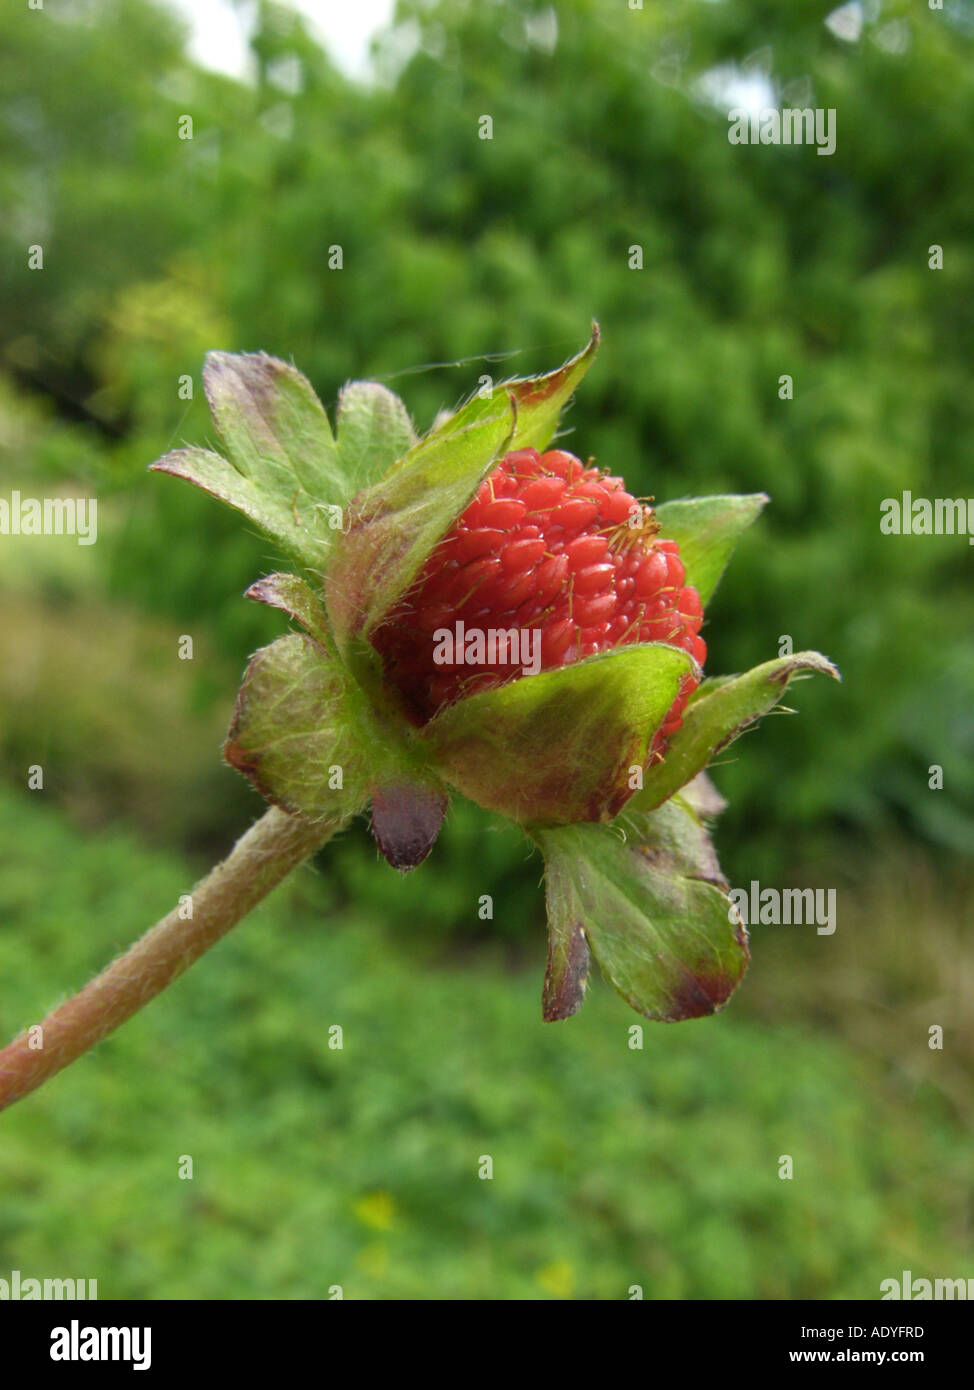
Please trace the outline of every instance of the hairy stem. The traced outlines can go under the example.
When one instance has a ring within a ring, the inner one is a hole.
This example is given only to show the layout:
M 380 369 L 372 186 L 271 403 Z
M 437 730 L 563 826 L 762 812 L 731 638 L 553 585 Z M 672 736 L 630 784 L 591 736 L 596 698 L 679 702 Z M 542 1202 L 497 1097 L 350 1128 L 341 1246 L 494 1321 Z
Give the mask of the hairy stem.
M 0 1110 L 28 1094 L 111 1033 L 169 985 L 235 925 L 291 871 L 340 828 L 337 822 L 312 823 L 272 808 L 240 838 L 228 857 L 194 887 L 191 918 L 185 903 L 170 912 L 81 991 L 51 1013 L 39 1027 L 27 1030 L 0 1052 Z

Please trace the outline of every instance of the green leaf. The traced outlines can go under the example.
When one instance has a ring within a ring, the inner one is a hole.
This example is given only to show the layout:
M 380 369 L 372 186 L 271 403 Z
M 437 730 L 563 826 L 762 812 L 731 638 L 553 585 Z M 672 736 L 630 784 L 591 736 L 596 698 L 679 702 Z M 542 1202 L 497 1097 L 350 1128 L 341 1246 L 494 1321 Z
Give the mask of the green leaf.
M 284 506 L 281 500 L 240 473 L 220 455 L 197 447 L 171 451 L 150 466 L 151 470 L 184 479 L 245 515 L 276 543 L 282 552 L 296 562 L 311 569 L 319 569 L 324 565 L 329 549 L 329 537 L 335 534 L 314 507 L 302 506 L 297 492 Z
M 516 426 L 510 446 L 511 450 L 533 447 L 542 452 L 553 439 L 562 412 L 595 358 L 600 342 L 600 328 L 593 322 L 590 340 L 584 349 L 553 372 L 537 378 L 515 378 L 494 386 L 492 395 L 505 394 L 513 397 L 516 405 Z M 478 398 L 469 404 L 476 408 Z
M 343 647 L 351 637 L 369 635 L 412 583 L 433 549 L 471 500 L 477 488 L 499 457 L 514 449 L 528 447 L 544 448 L 553 434 L 561 412 L 593 360 L 598 347 L 599 332 L 597 323 L 586 348 L 554 372 L 538 378 L 513 379 L 469 400 L 400 458 L 382 479 L 355 497 L 348 533 L 336 548 L 326 593 L 329 615 Z
M 313 820 L 353 815 L 367 803 L 375 778 L 373 761 L 377 752 L 359 706 L 360 698 L 341 664 L 306 634 L 291 633 L 260 649 L 251 660 L 241 686 L 224 752 L 227 762 L 247 776 L 263 796 L 286 811 Z
M 819 673 L 840 679 L 837 669 L 819 652 L 807 651 L 772 660 L 736 677 L 722 677 L 713 682 L 704 682 L 684 712 L 682 726 L 670 739 L 664 760 L 645 772 L 642 789 L 629 802 L 629 810 L 649 811 L 660 805 L 703 770 L 719 752 L 779 701 L 791 681 L 804 675 Z
M 347 484 L 349 496 L 375 482 L 417 443 L 410 418 L 401 399 L 379 383 L 356 381 L 345 385 L 339 394 L 337 410 L 337 443 L 342 472 Z
M 748 963 L 747 934 L 734 915 L 726 884 L 704 826 L 679 797 L 652 815 L 626 815 L 614 826 L 576 825 L 532 832 L 545 856 L 550 943 L 543 1016 L 549 1020 L 568 1016 L 579 1008 L 584 987 L 580 939 L 586 940 L 607 979 L 632 1007 L 651 1020 L 670 1022 L 705 1016 L 721 1009 L 742 978 Z
M 633 644 L 554 670 L 520 678 L 502 687 L 474 694 L 441 711 L 422 732 L 443 778 L 471 799 L 518 822 L 561 823 L 612 818 L 632 794 L 630 780 L 633 768 L 643 769 L 652 738 L 676 696 L 681 677 L 696 669 L 686 652 L 664 644 Z
M 765 493 L 746 495 L 725 495 L 670 501 L 654 509 L 661 528 L 660 537 L 678 541 L 682 561 L 686 569 L 687 583 L 697 589 L 702 603 L 706 605 L 713 593 L 742 533 L 756 518 L 769 500 Z
M 500 453 L 507 450 L 514 424 L 512 401 L 497 400 L 488 414 L 452 429 L 447 426 L 417 443 L 380 483 L 359 493 L 352 505 L 349 529 L 336 547 L 327 578 L 326 604 L 335 631 L 343 645 L 355 636 L 368 636 L 411 583 L 431 551 L 469 501 Z
M 310 586 L 303 578 L 292 574 L 275 573 L 252 584 L 245 593 L 246 597 L 283 611 L 293 620 L 299 623 L 322 646 L 328 647 L 330 642 L 325 610 Z
M 209 352 L 203 370 L 203 385 L 214 421 L 234 466 L 257 485 L 290 498 L 296 485 L 312 499 L 328 503 L 340 501 L 345 487 L 337 450 L 325 411 L 307 379 L 295 367 L 262 353 L 236 354 Z
M 153 464 L 151 469 L 184 478 L 243 513 L 273 539 L 286 554 L 313 571 L 322 567 L 343 520 L 339 512 L 350 495 L 326 414 L 307 380 L 290 365 L 261 354 L 209 353 L 204 368 L 204 384 L 214 421 L 229 454 L 229 461 L 209 450 L 187 449 L 175 450 Z

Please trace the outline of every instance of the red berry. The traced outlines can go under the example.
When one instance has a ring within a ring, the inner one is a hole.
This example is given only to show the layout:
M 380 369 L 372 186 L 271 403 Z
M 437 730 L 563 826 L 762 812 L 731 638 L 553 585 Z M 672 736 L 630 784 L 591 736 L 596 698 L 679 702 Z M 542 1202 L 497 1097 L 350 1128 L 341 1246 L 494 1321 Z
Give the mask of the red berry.
M 479 489 L 473 501 L 428 559 L 416 582 L 373 636 L 387 675 L 418 723 L 424 723 L 445 705 L 524 674 L 517 652 L 492 653 L 516 659 L 479 665 L 435 662 L 435 631 L 463 623 L 465 630 L 525 630 L 529 644 L 539 629 L 541 670 L 550 670 L 627 643 L 659 641 L 685 649 L 702 666 L 707 648 L 698 634 L 704 613 L 696 590 L 687 586 L 677 543 L 660 537 L 653 511 L 626 492 L 620 479 L 602 474 L 565 451 L 525 449 L 507 455 Z M 698 681 L 688 674 L 652 745 L 651 759 L 662 757 L 666 738 L 681 726 L 683 710 Z

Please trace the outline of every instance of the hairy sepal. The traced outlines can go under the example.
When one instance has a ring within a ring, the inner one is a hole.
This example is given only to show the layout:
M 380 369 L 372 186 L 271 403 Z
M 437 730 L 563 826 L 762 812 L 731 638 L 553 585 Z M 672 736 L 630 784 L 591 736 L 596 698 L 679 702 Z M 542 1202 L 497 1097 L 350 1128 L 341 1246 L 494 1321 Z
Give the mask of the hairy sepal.
M 150 466 L 154 470 L 185 479 L 243 514 L 273 540 L 282 552 L 309 572 L 323 572 L 335 541 L 347 526 L 347 505 L 353 494 L 382 475 L 416 438 L 402 402 L 379 383 L 355 382 L 347 385 L 339 396 L 337 442 L 323 407 L 307 379 L 291 365 L 262 353 L 234 354 L 214 352 L 207 355 L 203 372 L 204 390 L 227 457 L 205 448 L 175 449 Z
M 722 495 L 676 500 L 662 504 L 654 510 L 661 536 L 677 542 L 686 573 L 686 583 L 696 589 L 704 606 L 708 603 L 744 530 L 752 524 L 769 500 L 765 493 L 745 495 Z
M 839 672 L 826 657 L 816 651 L 806 651 L 769 661 L 741 675 L 703 682 L 684 711 L 682 726 L 670 739 L 664 760 L 645 772 L 642 789 L 632 797 L 628 810 L 650 811 L 659 806 L 703 771 L 713 759 L 738 736 L 778 703 L 792 681 L 807 675 L 824 674 L 840 680 Z
M 523 677 L 498 688 L 474 694 L 443 710 L 425 727 L 422 738 L 443 778 L 471 799 L 520 823 L 560 824 L 608 819 L 617 814 L 634 792 L 653 737 L 675 699 L 682 676 L 699 670 L 686 652 L 664 644 L 635 644 L 615 649 L 559 669 Z
M 726 884 L 704 825 L 685 801 L 676 797 L 653 815 L 627 814 L 614 826 L 577 825 L 532 831 L 544 855 L 549 928 L 549 955 L 543 999 L 545 1020 L 569 1017 L 582 1004 L 588 948 L 594 954 L 605 977 L 632 1008 L 653 1021 L 674 1022 L 707 1016 L 722 1008 L 741 980 L 749 962 L 746 931 L 735 916 Z

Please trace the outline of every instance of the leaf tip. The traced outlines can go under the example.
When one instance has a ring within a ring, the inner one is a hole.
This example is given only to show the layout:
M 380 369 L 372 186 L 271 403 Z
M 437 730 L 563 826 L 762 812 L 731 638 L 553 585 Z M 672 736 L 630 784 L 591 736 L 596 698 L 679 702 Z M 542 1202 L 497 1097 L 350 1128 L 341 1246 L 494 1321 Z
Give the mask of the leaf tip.
M 837 667 L 822 654 L 816 651 L 795 653 L 793 658 L 783 663 L 771 674 L 772 683 L 780 685 L 783 690 L 796 675 L 807 674 L 824 674 L 841 683 L 842 677 Z
M 750 962 L 747 932 L 739 925 L 733 934 L 742 957 L 738 970 L 716 970 L 709 973 L 696 973 L 687 969 L 679 981 L 671 987 L 668 1006 L 660 1021 L 669 1022 L 680 1022 L 711 1016 L 723 1010 L 740 984 Z
M 180 471 L 178 461 L 179 454 L 183 451 L 171 451 L 152 462 L 147 467 L 147 471 L 173 475 L 178 475 Z
M 542 1014 L 544 1022 L 560 1021 L 574 1015 L 581 1008 L 587 987 L 590 955 L 586 934 L 580 922 L 574 922 L 565 941 L 561 936 L 557 942 L 551 935 L 542 999 Z

